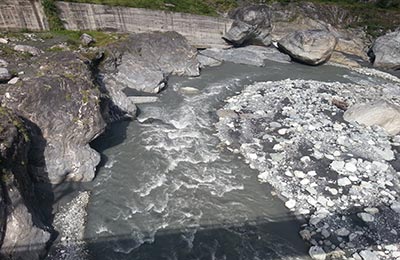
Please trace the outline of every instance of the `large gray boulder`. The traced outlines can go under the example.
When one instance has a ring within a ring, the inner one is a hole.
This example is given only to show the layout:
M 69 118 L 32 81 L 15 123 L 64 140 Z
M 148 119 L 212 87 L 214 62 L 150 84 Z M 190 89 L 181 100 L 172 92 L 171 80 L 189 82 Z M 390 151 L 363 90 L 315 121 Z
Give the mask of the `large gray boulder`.
M 400 69 L 400 30 L 395 32 L 389 33 L 376 39 L 376 40 L 372 48 L 373 58 L 374 59 L 373 66 L 390 69 Z
M 271 39 L 270 35 L 271 30 L 270 13 L 270 7 L 265 5 L 253 5 L 235 9 L 230 15 L 231 18 L 235 20 L 229 30 L 223 38 L 231 43 L 236 46 L 241 46 L 251 44 L 257 44 L 267 46 L 271 44 Z
M 12 85 L 6 88 L 2 105 L 11 108 L 18 114 L 31 122 L 30 129 L 32 136 L 32 163 L 31 168 L 37 181 L 43 181 L 57 184 L 66 181 L 90 181 L 94 178 L 97 166 L 100 161 L 100 155 L 90 147 L 89 143 L 102 133 L 106 125 L 102 112 L 102 106 L 106 103 L 100 101 L 102 95 L 93 82 L 92 73 L 88 67 L 87 60 L 72 52 L 55 52 L 46 57 L 42 57 L 34 60 L 35 67 L 40 69 L 31 77 L 27 77 L 21 81 L 20 86 L 16 87 Z
M 337 41 L 336 37 L 330 33 L 326 31 L 322 30 L 307 30 L 305 31 L 299 31 L 292 33 L 281 39 L 278 43 L 279 48 L 283 51 L 291 56 L 295 60 L 311 65 L 318 65 L 327 61 L 330 57 L 336 45 Z
M 134 104 L 126 95 L 123 90 L 128 89 L 150 93 L 158 93 L 166 86 L 169 75 L 192 76 L 199 76 L 199 72 L 200 65 L 197 59 L 197 51 L 194 47 L 190 46 L 187 40 L 181 35 L 175 32 L 155 32 L 149 33 L 135 34 L 130 36 L 125 40 L 111 46 L 107 50 L 107 56 L 101 67 L 100 72 L 105 89 L 108 91 L 114 103 L 129 113 L 134 114 L 136 111 Z
M 39 260 L 45 254 L 46 248 L 46 244 L 50 238 L 49 228 L 44 225 L 40 219 L 41 214 L 35 198 L 32 179 L 29 170 L 29 159 L 28 155 L 30 147 L 30 137 L 23 121 L 8 109 L 0 107 L 0 177 L 0 234 L 2 239 L 0 241 L 0 259 L 26 259 Z
M 400 133 L 400 106 L 396 105 L 385 100 L 379 100 L 371 102 L 353 105 L 344 113 L 344 119 L 349 122 L 357 122 L 364 125 L 368 126 L 377 125 L 385 129 L 389 135 L 396 135 Z

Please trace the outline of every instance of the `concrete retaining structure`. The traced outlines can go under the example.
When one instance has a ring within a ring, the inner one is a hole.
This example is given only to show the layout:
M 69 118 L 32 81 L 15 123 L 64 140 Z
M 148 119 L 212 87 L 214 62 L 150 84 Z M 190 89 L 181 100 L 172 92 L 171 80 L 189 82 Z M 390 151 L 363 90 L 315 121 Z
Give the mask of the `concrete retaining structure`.
M 56 2 L 57 6 L 60 11 L 60 17 L 64 24 L 66 29 L 71 30 L 99 30 L 125 32 L 136 33 L 154 31 L 175 31 L 186 37 L 192 45 L 200 48 L 205 47 L 222 47 L 227 45 L 223 39 L 221 38 L 230 27 L 233 21 L 229 19 L 181 13 L 143 9 L 92 4 L 88 4 L 65 2 Z
M 5 30 L 19 30 L 24 29 L 31 30 L 35 31 L 48 30 L 49 28 L 40 0 L 0 0 L 0 29 Z

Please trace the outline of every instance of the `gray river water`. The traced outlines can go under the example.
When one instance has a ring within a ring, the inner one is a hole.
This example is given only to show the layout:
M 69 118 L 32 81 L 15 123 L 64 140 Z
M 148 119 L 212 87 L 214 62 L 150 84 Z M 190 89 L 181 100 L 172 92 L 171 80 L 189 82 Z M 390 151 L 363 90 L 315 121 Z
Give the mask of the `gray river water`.
M 348 70 L 331 66 L 311 67 L 299 64 L 284 64 L 269 62 L 265 68 L 228 64 L 219 67 L 203 70 L 200 78 L 171 78 L 168 88 L 159 95 L 159 102 L 139 106 L 140 112 L 137 121 L 117 123 L 93 145 L 103 153 L 104 162 L 92 187 L 93 192 L 88 209 L 88 220 L 86 236 L 89 241 L 90 255 L 95 259 L 136 259 L 140 260 L 171 259 L 187 260 L 192 259 L 244 259 L 307 259 L 307 247 L 298 234 L 301 220 L 290 214 L 268 185 L 257 180 L 258 173 L 251 169 L 240 156 L 227 151 L 216 136 L 215 124 L 218 119 L 215 111 L 222 107 L 226 98 L 235 94 L 251 82 L 287 79 L 311 79 L 325 81 L 349 82 L 368 79 Z M 198 93 L 184 93 L 182 87 L 192 87 L 198 89 Z

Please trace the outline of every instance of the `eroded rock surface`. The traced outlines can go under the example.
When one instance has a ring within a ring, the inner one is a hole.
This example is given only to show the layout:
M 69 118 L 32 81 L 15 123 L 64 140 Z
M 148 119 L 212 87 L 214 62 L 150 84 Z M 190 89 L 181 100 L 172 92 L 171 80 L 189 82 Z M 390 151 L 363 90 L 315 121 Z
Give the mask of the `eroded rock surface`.
M 0 259 L 28 259 L 37 260 L 45 254 L 45 247 L 50 238 L 50 230 L 40 221 L 40 209 L 38 209 L 33 189 L 32 179 L 29 173 L 29 164 L 28 155 L 30 144 L 30 137 L 26 128 L 22 120 L 10 111 L 0 106 L 0 210 L 0 233 L 1 237 L 0 244 Z
M 133 102 L 128 99 L 123 91 L 125 88 L 150 93 L 157 93 L 166 86 L 169 75 L 199 76 L 199 64 L 197 60 L 197 51 L 189 45 L 188 41 L 182 36 L 175 32 L 133 34 L 125 40 L 114 45 L 108 49 L 108 54 L 101 72 L 103 78 L 103 82 L 113 101 L 117 106 L 133 115 L 136 113 L 136 108 Z
M 229 42 L 236 46 L 240 46 L 250 44 L 260 44 L 266 46 L 270 45 L 272 39 L 270 33 L 272 28 L 270 18 L 270 10 L 269 6 L 263 5 L 253 5 L 236 9 L 231 13 L 230 17 L 235 20 L 229 30 L 224 37 Z
M 32 133 L 33 149 L 32 155 L 35 163 L 32 167 L 38 180 L 54 183 L 60 183 L 65 180 L 80 181 L 89 181 L 93 179 L 95 174 L 95 169 L 100 160 L 99 154 L 90 147 L 89 143 L 103 131 L 105 124 L 101 111 L 100 102 L 101 93 L 93 83 L 92 75 L 86 60 L 71 52 L 56 52 L 47 57 L 42 57 L 35 60 L 35 64 L 39 68 L 35 76 L 25 78 L 15 85 L 10 85 L 6 90 L 1 104 L 14 110 L 21 116 L 28 119 L 33 123 L 29 128 Z
M 375 42 L 372 48 L 374 62 L 373 63 L 374 66 L 377 67 L 392 69 L 400 69 L 400 31 L 392 32 L 378 38 Z
M 292 33 L 288 35 L 281 39 L 278 43 L 279 47 L 286 53 L 290 55 L 293 59 L 312 65 L 318 65 L 328 60 L 330 57 L 336 45 L 337 41 L 336 37 L 330 33 L 326 31 L 320 30 L 310 30 L 306 31 L 300 31 Z

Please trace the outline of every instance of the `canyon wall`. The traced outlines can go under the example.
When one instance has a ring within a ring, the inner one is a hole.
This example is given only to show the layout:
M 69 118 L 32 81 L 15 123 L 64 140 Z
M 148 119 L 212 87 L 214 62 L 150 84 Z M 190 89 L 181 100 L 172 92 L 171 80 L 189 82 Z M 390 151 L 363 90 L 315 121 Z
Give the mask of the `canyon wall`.
M 40 2 L 40 0 L 0 0 L 0 30 L 19 30 L 24 29 L 37 31 L 42 30 L 48 30 L 48 24 L 44 14 L 44 11 Z
M 101 5 L 64 2 L 57 2 L 57 6 L 60 11 L 60 17 L 64 23 L 66 29 L 71 30 L 101 30 L 136 33 L 154 31 L 175 31 L 181 34 L 187 38 L 191 44 L 197 47 L 218 47 L 226 45 L 225 41 L 221 38 L 231 26 L 232 20 L 223 18 L 202 16 L 183 13 L 176 13 L 165 11 L 158 11 L 143 9 Z

